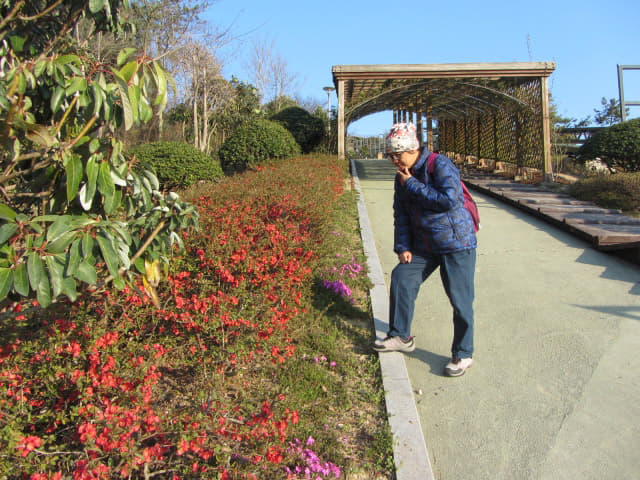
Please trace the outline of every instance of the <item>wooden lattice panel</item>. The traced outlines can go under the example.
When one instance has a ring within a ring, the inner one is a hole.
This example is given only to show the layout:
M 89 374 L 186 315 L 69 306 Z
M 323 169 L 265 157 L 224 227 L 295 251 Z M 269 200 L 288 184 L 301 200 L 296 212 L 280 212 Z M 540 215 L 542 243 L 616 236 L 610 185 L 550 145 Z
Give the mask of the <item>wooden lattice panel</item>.
M 521 167 L 543 168 L 542 135 L 542 114 L 540 94 L 541 88 L 539 79 L 531 79 L 530 81 L 516 85 L 505 83 L 502 93 L 507 100 L 486 113 L 469 111 L 461 118 L 447 119 L 439 123 L 439 146 L 441 150 L 478 158 L 482 158 L 511 163 Z

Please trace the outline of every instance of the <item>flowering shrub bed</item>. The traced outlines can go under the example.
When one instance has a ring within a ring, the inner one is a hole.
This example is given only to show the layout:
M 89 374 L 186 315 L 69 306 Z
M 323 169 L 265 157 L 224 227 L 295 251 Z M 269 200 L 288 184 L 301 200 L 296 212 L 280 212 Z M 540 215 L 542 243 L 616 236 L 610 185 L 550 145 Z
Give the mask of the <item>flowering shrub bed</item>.
M 16 302 L 2 320 L 0 354 L 0 477 L 21 479 L 166 478 L 249 478 L 327 479 L 343 477 L 346 465 L 365 461 L 380 464 L 368 446 L 356 445 L 350 431 L 339 431 L 349 406 L 383 417 L 382 398 L 373 393 L 360 399 L 340 389 L 358 367 L 374 377 L 376 364 L 371 355 L 353 361 L 334 348 L 332 359 L 325 356 L 342 328 L 367 341 L 367 331 L 354 329 L 345 316 L 327 318 L 328 305 L 346 300 L 347 316 L 368 318 L 349 287 L 366 292 L 366 275 L 351 251 L 345 258 L 334 256 L 337 246 L 332 217 L 343 205 L 344 166 L 331 157 L 306 157 L 225 180 L 217 185 L 199 186 L 187 193 L 200 210 L 201 230 L 182 232 L 187 251 L 174 260 L 165 280 L 150 297 L 142 285 L 40 310 Z M 375 425 L 373 443 L 386 435 L 384 421 Z M 317 288 L 324 281 L 324 292 Z

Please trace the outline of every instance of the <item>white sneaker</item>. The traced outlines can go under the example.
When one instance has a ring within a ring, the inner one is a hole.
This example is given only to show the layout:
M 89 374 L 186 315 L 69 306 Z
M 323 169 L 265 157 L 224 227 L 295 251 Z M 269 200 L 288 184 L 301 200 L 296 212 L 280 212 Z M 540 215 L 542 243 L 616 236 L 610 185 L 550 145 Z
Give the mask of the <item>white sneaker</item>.
M 413 337 L 410 337 L 407 341 L 403 340 L 400 336 L 387 336 L 386 338 L 381 340 L 377 340 L 374 342 L 373 349 L 378 352 L 388 352 L 395 351 L 408 352 L 412 352 L 415 348 L 415 343 Z
M 457 359 L 453 358 L 446 366 L 444 372 L 446 376 L 455 377 L 463 375 L 467 369 L 471 367 L 473 363 L 473 358 L 467 358 Z

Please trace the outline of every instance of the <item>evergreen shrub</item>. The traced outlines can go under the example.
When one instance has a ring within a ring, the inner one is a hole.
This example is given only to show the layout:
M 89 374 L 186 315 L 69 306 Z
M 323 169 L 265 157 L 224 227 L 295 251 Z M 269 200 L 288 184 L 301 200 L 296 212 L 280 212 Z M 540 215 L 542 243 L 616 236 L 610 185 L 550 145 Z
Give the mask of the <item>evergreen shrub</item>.
M 574 197 L 581 200 L 592 201 L 601 207 L 606 208 L 613 208 L 620 209 L 626 212 L 638 211 L 640 208 L 640 172 L 632 173 L 618 173 L 610 175 L 596 175 L 585 178 L 570 186 L 569 194 Z
M 579 158 L 584 161 L 599 158 L 611 168 L 622 167 L 625 171 L 630 172 L 640 171 L 640 118 L 614 125 L 596 132 L 593 136 L 586 140 L 579 152 Z
M 292 134 L 299 145 L 303 153 L 308 153 L 313 151 L 323 142 L 325 128 L 322 119 L 311 114 L 303 108 L 297 106 L 293 106 L 284 109 L 270 117 L 271 120 L 279 122 Z
M 154 170 L 163 188 L 185 188 L 201 180 L 211 181 L 224 176 L 220 163 L 191 145 L 183 142 L 155 142 L 131 147 L 126 153 L 132 158 L 134 154 L 141 165 Z
M 255 118 L 240 126 L 223 144 L 219 151 L 219 155 L 222 168 L 225 173 L 235 173 L 254 168 L 270 159 L 288 158 L 300 153 L 300 148 L 292 134 L 279 123 L 263 118 Z

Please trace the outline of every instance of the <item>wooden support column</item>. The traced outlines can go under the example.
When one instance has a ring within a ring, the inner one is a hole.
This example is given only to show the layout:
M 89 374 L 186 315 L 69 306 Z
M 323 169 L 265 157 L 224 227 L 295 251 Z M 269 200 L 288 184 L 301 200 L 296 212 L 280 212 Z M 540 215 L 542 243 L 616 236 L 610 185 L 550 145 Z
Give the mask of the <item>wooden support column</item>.
M 522 125 L 523 127 L 520 113 L 516 112 L 514 115 L 515 119 L 515 145 L 516 149 L 515 153 L 516 167 L 517 167 L 516 174 L 518 175 L 522 175 L 522 168 L 523 164 L 522 159 L 523 154 L 522 149 Z
M 344 96 L 345 92 L 345 84 L 344 80 L 338 80 L 338 123 L 337 127 L 338 143 L 338 159 L 346 159 L 345 150 L 345 139 L 346 135 L 344 114 L 345 108 L 345 100 Z
M 463 155 L 464 153 L 464 159 L 463 161 L 465 165 L 467 162 L 467 157 L 468 153 L 470 150 L 468 144 L 468 139 L 469 135 L 468 128 L 468 120 L 466 116 L 464 118 L 463 132 L 464 142 L 463 148 L 464 150 Z
M 458 120 L 452 120 L 453 136 L 452 138 L 453 144 L 452 152 L 458 153 L 457 149 L 458 147 Z
M 424 143 L 423 134 L 423 125 L 422 118 L 423 116 L 421 111 L 416 112 L 416 124 L 418 140 L 421 147 Z
M 493 113 L 493 137 L 494 155 L 494 159 L 496 162 L 499 161 L 498 154 L 498 143 L 497 122 L 497 118 L 496 113 Z
M 477 140 L 477 165 L 480 166 L 481 153 L 481 140 L 482 136 L 481 133 L 482 123 L 481 118 L 480 116 L 476 117 Z
M 552 158 L 551 151 L 551 135 L 550 114 L 548 85 L 548 77 L 541 77 L 541 85 L 542 121 L 542 134 L 543 170 L 543 174 L 545 182 L 553 182 Z
M 433 125 L 432 118 L 432 108 L 430 103 L 430 99 L 428 99 L 426 107 L 426 120 L 427 126 L 426 124 L 427 132 L 427 149 L 432 152 L 434 151 Z

